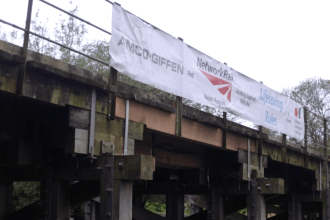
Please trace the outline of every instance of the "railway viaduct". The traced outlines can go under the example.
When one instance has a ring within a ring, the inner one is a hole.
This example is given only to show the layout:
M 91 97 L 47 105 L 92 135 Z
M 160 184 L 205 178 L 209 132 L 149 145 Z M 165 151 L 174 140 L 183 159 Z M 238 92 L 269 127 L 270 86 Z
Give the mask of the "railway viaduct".
M 291 145 L 284 134 L 279 140 L 273 140 L 260 130 L 255 130 L 227 120 L 225 112 L 222 118 L 200 111 L 160 95 L 119 82 L 116 70 L 111 69 L 109 78 L 28 50 L 26 58 L 22 57 L 22 48 L 0 40 L 0 219 L 70 219 L 70 210 L 81 204 L 90 203 L 86 219 L 141 220 L 183 220 L 206 219 L 210 220 L 271 219 L 329 219 L 329 208 L 328 157 L 326 151 L 311 151 L 303 146 Z M 20 210 L 12 212 L 13 183 L 17 181 L 41 181 L 40 200 Z M 143 195 L 166 195 L 166 216 L 162 217 L 143 208 L 142 203 Z M 192 203 L 192 216 L 184 217 L 184 200 Z M 236 212 L 247 207 L 247 216 Z M 99 202 L 89 202 L 98 196 Z

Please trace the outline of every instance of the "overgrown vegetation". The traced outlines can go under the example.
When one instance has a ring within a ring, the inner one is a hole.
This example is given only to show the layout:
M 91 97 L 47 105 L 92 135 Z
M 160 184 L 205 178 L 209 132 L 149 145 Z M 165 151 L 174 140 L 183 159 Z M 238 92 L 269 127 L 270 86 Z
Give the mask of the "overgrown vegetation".
M 14 182 L 13 187 L 14 188 L 13 193 L 13 210 L 15 211 L 20 209 L 34 202 L 39 200 L 40 196 L 40 182 Z

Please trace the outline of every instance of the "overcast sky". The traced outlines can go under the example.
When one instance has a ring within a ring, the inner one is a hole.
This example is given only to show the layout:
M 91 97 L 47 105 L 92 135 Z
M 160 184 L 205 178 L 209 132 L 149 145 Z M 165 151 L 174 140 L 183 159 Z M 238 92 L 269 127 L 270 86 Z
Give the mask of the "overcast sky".
M 165 1 L 129 0 L 116 0 L 122 7 L 175 37 L 181 37 L 185 42 L 206 54 L 222 62 L 226 62 L 229 66 L 246 75 L 258 81 L 262 81 L 266 85 L 275 90 L 280 91 L 284 88 L 295 86 L 302 80 L 312 77 L 330 78 L 330 12 L 330 1 L 306 1 L 302 0 L 296 1 L 264 1 L 234 1 L 206 1 L 189 1 L 169 0 Z M 68 0 L 47 0 L 50 2 L 68 11 L 78 4 L 79 16 L 111 32 L 112 5 L 102 0 L 73 0 L 71 5 Z M 14 23 L 22 27 L 25 26 L 26 9 L 28 0 L 0 0 L 1 4 L 0 11 L 0 18 Z M 39 8 L 42 20 L 49 19 L 49 28 L 53 27 L 51 23 L 57 21 L 60 13 L 37 0 L 34 0 L 34 15 Z M 96 38 L 102 35 L 97 32 L 89 31 Z M 106 34 L 101 37 L 108 37 Z

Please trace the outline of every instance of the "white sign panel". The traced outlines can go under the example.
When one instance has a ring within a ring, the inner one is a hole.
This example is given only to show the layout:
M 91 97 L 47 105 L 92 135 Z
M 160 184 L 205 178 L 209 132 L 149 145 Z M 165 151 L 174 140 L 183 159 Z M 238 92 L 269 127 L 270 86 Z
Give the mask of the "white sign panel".
M 224 110 L 254 123 L 280 132 L 296 138 L 300 140 L 304 138 L 304 120 L 302 106 L 285 96 L 250 78 L 238 72 L 224 64 L 208 56 L 193 48 L 176 38 L 146 23 L 137 17 L 127 12 L 115 3 L 113 7 L 112 30 L 112 37 L 110 45 L 110 52 L 111 58 L 110 65 L 122 73 L 136 80 L 172 94 L 186 98 L 204 105 Z

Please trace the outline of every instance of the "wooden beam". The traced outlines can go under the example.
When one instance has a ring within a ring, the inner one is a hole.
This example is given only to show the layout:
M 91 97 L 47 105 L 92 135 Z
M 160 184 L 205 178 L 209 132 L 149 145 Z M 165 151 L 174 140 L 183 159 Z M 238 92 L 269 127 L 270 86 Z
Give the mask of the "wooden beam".
M 133 190 L 132 185 L 133 187 L 133 183 L 132 181 L 120 180 L 114 180 L 113 197 L 113 207 L 112 220 L 132 220 L 132 200 Z
M 70 196 L 70 182 L 68 181 L 53 181 L 51 185 L 51 196 L 50 194 L 51 200 L 51 212 L 50 219 L 69 219 L 71 215 Z
M 266 179 L 257 179 L 257 193 L 260 194 L 284 194 L 285 192 L 284 179 L 278 178 L 270 178 Z
M 99 194 L 100 192 L 100 220 L 124 220 L 119 218 L 120 210 L 119 210 L 122 205 L 120 202 L 120 197 L 122 193 L 123 189 L 121 187 L 120 180 L 115 184 L 114 177 L 114 156 L 111 154 L 103 154 L 100 159 L 99 163 L 101 170 L 100 189 Z M 130 218 L 126 218 L 125 220 L 131 220 L 131 215 L 131 210 L 127 210 L 129 211 L 127 214 Z M 127 206 L 130 206 L 133 202 L 128 200 Z M 127 198 L 124 193 L 123 200 Z M 130 190 L 128 193 L 132 193 Z M 121 211 L 127 211 L 126 209 Z
M 276 161 L 289 164 L 292 165 L 305 168 L 311 170 L 318 170 L 319 168 L 319 160 L 321 160 L 314 157 L 307 156 L 308 160 L 304 160 L 306 155 L 301 151 L 302 152 L 291 151 L 293 150 L 288 150 L 290 148 L 284 148 L 285 149 L 283 152 L 283 148 L 274 146 L 269 144 L 264 143 L 263 146 L 263 155 L 267 156 L 273 160 Z
M 5 181 L 1 180 L 0 183 L 0 219 L 6 219 L 8 215 L 12 212 L 13 191 L 13 182 L 11 181 Z
M 44 167 L 44 174 L 42 180 L 40 184 L 40 199 L 42 200 L 42 204 L 41 211 L 43 214 L 42 218 L 43 218 L 46 220 L 51 220 L 52 210 L 52 206 L 51 201 L 54 190 L 52 190 L 53 175 L 51 167 L 47 166 L 49 167 Z
M 97 211 L 96 208 L 97 205 L 99 205 L 99 203 L 98 201 L 96 206 L 96 202 L 96 200 L 95 202 L 92 198 L 92 200 L 90 200 L 84 203 L 84 216 L 85 220 L 96 220 L 97 213 L 95 212 Z
M 94 155 L 98 156 L 102 153 L 101 144 L 102 141 L 113 142 L 115 147 L 114 154 L 123 154 L 123 136 L 122 131 L 123 119 L 115 118 L 114 120 L 108 121 L 106 115 L 100 113 L 96 113 L 95 124 L 95 130 Z M 90 119 L 89 115 L 90 111 L 86 109 L 70 106 L 68 109 L 68 122 L 69 126 L 78 129 L 83 129 L 87 130 L 89 127 Z M 144 124 L 131 121 L 129 121 L 128 139 L 143 140 Z M 74 138 L 71 134 L 71 139 L 74 139 Z M 67 139 L 70 139 L 68 136 Z
M 301 204 L 298 198 L 294 194 L 292 195 L 288 195 L 288 220 L 298 220 L 302 219 L 302 213 Z
M 179 189 L 175 189 L 175 188 L 173 185 L 171 188 L 170 186 L 166 195 L 166 218 L 172 220 L 183 220 L 184 218 L 184 196 L 181 190 Z
M 116 93 L 117 85 L 117 81 L 118 71 L 112 67 L 110 69 L 110 79 L 109 88 L 112 87 L 112 92 L 109 93 L 109 105 L 110 105 L 108 109 L 108 120 L 115 120 L 116 110 L 116 98 L 117 94 Z
M 182 97 L 176 96 L 176 117 L 175 134 L 177 136 L 181 136 L 182 134 L 182 105 L 183 107 L 182 102 Z
M 330 191 L 329 189 L 322 191 L 322 213 L 323 219 L 329 219 L 330 217 Z
M 128 180 L 153 180 L 154 164 L 154 160 L 152 156 L 146 155 L 129 155 L 123 156 L 119 155 L 114 157 L 115 162 L 113 167 L 115 179 Z M 72 159 L 71 160 L 67 159 L 67 163 L 82 164 L 79 168 L 74 167 L 70 169 L 62 169 L 55 173 L 55 178 L 58 180 L 69 180 L 73 181 L 82 180 L 100 180 L 102 174 L 106 169 L 102 168 L 102 157 L 100 157 L 92 164 L 86 163 L 86 160 L 82 159 L 78 160 Z
M 250 194 L 247 195 L 247 209 L 248 215 L 247 219 L 250 220 L 262 220 L 266 219 L 266 205 L 264 195 L 257 194 L 257 181 L 254 179 L 252 179 L 251 183 Z
M 212 202 L 212 219 L 217 220 L 226 220 L 225 215 L 225 208 L 224 206 L 225 202 L 223 197 L 224 196 L 216 192 L 216 186 L 212 185 L 214 186 L 211 186 L 211 197 L 213 201 Z
M 156 167 L 173 168 L 182 168 L 180 169 L 187 168 L 204 168 L 204 166 L 205 160 L 198 154 L 188 154 L 190 155 L 178 153 L 165 150 L 166 149 L 154 148 L 155 151 L 154 155 L 156 159 Z
M 146 155 L 127 155 L 123 156 L 115 156 L 114 165 L 114 179 L 129 180 L 151 180 L 153 179 L 154 161 L 152 156 Z
M 258 178 L 263 178 L 264 176 L 264 168 L 267 168 L 267 157 L 265 156 L 259 156 L 258 153 L 250 152 L 250 171 L 255 170 Z M 242 180 L 248 180 L 247 168 L 248 164 L 248 153 L 247 151 L 242 149 L 238 149 L 238 163 L 242 163 L 241 168 L 238 173 L 239 178 Z M 262 158 L 262 163 L 260 167 L 260 164 L 260 157 Z

